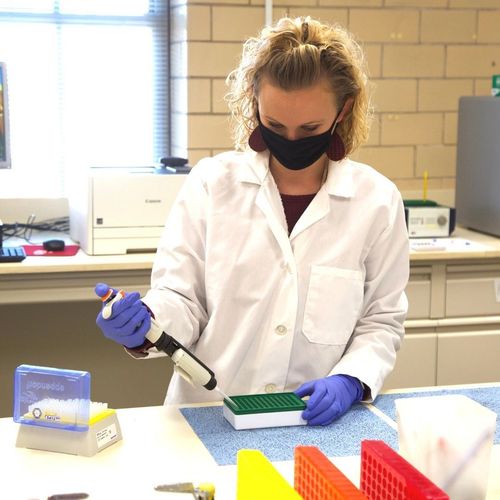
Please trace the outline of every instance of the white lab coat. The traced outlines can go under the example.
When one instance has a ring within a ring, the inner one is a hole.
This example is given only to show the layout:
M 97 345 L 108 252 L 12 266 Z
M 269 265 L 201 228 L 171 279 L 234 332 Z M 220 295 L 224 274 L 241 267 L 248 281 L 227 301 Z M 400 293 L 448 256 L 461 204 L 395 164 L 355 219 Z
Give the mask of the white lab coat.
M 409 251 L 402 199 L 394 184 L 370 167 L 347 159 L 330 163 L 327 180 L 289 234 L 279 192 L 268 167 L 269 153 L 230 152 L 202 160 L 192 169 L 168 217 L 155 259 L 152 275 L 152 288 L 143 299 L 165 330 L 187 347 L 215 372 L 219 386 L 230 395 L 294 390 L 304 382 L 333 374 L 346 374 L 359 378 L 369 390 L 367 400 L 375 397 L 392 367 L 404 333 L 403 324 L 408 308 L 404 292 L 409 273 Z M 166 403 L 197 402 L 222 399 L 217 392 L 193 387 L 175 373 L 167 393 Z

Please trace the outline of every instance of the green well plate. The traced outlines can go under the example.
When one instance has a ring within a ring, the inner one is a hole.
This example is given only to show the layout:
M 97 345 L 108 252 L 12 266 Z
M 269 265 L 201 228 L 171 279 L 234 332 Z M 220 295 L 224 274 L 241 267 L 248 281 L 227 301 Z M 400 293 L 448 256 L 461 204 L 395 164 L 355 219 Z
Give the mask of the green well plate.
M 234 414 L 238 415 L 260 413 L 265 413 L 291 411 L 303 411 L 306 407 L 305 402 L 292 392 L 285 392 L 283 393 L 262 394 L 250 395 L 231 396 L 231 399 L 236 403 L 237 407 L 232 404 L 226 399 L 224 403 Z

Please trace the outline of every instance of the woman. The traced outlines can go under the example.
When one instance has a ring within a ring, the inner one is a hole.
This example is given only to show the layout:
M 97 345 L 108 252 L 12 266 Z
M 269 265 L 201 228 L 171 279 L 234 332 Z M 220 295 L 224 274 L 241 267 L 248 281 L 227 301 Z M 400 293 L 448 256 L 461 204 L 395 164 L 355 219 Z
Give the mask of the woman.
M 402 337 L 407 304 L 404 292 L 409 272 L 408 242 L 401 197 L 394 184 L 368 166 L 351 161 L 347 156 L 367 138 L 369 127 L 369 101 L 361 51 L 345 30 L 306 18 L 284 19 L 245 42 L 239 67 L 227 77 L 231 89 L 227 97 L 233 115 L 236 150 L 202 160 L 191 171 L 168 218 L 153 267 L 151 289 L 141 301 L 138 294 L 131 294 L 114 306 L 110 320 L 96 319 L 104 334 L 142 356 L 155 351 L 144 339 L 151 312 L 165 330 L 188 348 L 215 372 L 220 385 L 229 395 L 295 390 L 300 397 L 310 396 L 303 415 L 310 425 L 331 423 L 357 401 L 374 399 L 393 366 Z M 175 374 L 167 391 L 167 403 L 196 402 L 217 399 L 219 394 L 193 387 Z M 95 291 L 102 296 L 109 287 L 102 285 Z

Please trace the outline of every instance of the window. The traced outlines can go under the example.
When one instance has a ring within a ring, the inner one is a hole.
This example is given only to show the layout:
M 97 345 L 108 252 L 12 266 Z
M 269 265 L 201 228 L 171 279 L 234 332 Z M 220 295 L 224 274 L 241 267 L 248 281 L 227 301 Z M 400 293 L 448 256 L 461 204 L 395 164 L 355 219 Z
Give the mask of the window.
M 160 157 L 168 155 L 169 129 L 168 0 L 0 0 L 0 60 L 6 63 L 9 94 L 12 169 L 0 171 L 0 197 L 64 197 L 72 174 L 92 166 L 129 166 L 150 165 Z

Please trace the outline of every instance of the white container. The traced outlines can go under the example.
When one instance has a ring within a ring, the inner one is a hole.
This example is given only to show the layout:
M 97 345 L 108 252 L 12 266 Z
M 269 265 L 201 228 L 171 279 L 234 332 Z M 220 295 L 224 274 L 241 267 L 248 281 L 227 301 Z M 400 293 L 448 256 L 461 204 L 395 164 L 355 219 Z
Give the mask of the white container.
M 224 403 L 223 410 L 223 415 L 235 430 L 239 430 L 291 426 L 306 425 L 307 421 L 302 418 L 302 414 L 303 410 L 297 411 L 268 412 L 262 413 L 256 413 L 237 415 L 234 413 Z
M 398 428 L 400 454 L 438 486 L 444 490 L 454 500 L 484 500 L 487 490 L 489 466 L 496 425 L 496 414 L 468 397 L 461 395 L 447 395 L 443 396 L 417 397 L 395 400 Z

